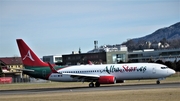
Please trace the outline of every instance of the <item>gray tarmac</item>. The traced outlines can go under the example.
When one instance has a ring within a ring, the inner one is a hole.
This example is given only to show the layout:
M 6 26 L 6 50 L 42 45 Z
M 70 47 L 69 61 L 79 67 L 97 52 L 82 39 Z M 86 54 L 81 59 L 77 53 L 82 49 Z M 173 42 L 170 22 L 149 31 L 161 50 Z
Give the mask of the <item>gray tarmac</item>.
M 18 94 L 16 95 L 30 94 L 51 93 L 55 93 L 72 92 L 87 92 L 104 91 L 109 91 L 126 90 L 131 90 L 148 89 L 157 89 L 161 88 L 159 89 L 168 88 L 180 88 L 180 82 L 177 82 L 173 83 L 163 83 L 158 85 L 156 84 L 136 84 L 122 85 L 118 84 L 114 85 L 106 85 L 99 87 L 95 87 L 91 88 L 87 87 L 75 87 L 59 88 L 48 88 L 32 89 L 15 90 L 0 90 L 0 96 L 7 95 L 13 95 Z

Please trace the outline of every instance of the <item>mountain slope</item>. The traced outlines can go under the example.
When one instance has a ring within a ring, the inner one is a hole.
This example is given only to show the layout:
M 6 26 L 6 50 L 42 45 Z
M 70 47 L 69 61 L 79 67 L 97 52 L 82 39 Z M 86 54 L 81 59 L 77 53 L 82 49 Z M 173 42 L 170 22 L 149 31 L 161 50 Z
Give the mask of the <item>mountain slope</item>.
M 168 27 L 159 29 L 153 33 L 149 35 L 139 38 L 131 39 L 135 42 L 136 42 L 145 41 L 143 40 L 152 42 L 157 41 L 158 42 L 164 38 L 169 41 L 170 40 L 176 39 L 180 39 L 180 22 L 177 23 Z

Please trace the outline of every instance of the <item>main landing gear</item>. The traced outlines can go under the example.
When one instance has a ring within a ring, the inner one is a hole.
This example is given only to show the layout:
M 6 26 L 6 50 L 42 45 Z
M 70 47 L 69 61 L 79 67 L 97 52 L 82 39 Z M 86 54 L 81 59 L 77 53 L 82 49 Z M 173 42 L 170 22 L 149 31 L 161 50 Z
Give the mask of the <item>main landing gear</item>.
M 90 84 L 89 82 L 89 87 L 94 87 L 94 83 L 92 81 Z
M 156 84 L 160 84 L 160 81 L 158 80 L 157 79 Z
M 90 84 L 89 82 L 89 87 L 94 87 L 94 83 L 92 81 Z M 96 87 L 100 87 L 100 83 L 98 82 L 96 82 L 95 85 Z

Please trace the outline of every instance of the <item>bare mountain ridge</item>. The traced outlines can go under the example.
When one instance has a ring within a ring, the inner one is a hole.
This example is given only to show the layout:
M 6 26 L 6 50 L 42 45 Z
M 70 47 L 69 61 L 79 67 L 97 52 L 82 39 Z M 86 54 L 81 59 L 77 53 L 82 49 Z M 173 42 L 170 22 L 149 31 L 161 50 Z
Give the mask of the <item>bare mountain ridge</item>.
M 154 49 L 166 48 L 169 49 L 176 48 L 180 48 L 180 22 L 177 23 L 168 27 L 162 28 L 157 30 L 153 33 L 149 35 L 143 37 L 131 39 L 126 42 L 122 43 L 122 45 L 126 45 L 128 47 L 128 51 L 138 50 L 147 49 L 153 48 Z M 161 46 L 158 45 L 158 42 L 161 42 Z M 153 42 L 153 46 L 152 44 Z
M 158 42 L 162 40 L 164 38 L 168 41 L 170 41 L 176 39 L 180 39 L 180 22 L 177 23 L 168 27 L 162 28 L 157 30 L 153 33 L 149 35 L 139 38 L 131 39 L 135 42 L 145 41 L 156 42 L 154 41 Z

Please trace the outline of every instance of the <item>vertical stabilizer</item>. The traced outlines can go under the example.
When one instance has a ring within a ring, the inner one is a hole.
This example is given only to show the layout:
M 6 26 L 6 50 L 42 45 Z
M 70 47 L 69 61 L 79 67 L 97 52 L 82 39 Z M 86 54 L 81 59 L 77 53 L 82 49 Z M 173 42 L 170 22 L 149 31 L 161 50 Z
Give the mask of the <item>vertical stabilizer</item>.
M 39 66 L 43 67 L 44 66 L 48 66 L 48 64 L 44 62 L 39 58 L 37 56 L 28 46 L 22 39 L 18 39 L 16 40 L 18 45 L 18 46 L 21 56 L 23 63 L 25 66 Z

